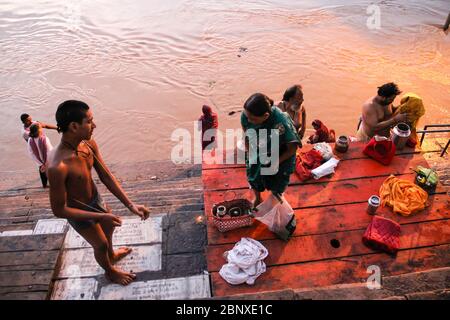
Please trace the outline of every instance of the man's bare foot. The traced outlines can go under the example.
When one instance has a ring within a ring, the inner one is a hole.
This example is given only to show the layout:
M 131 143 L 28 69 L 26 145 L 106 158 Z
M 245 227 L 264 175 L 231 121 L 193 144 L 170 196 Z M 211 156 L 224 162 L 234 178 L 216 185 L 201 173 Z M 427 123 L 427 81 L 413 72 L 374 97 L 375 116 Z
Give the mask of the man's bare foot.
M 112 270 L 108 272 L 105 273 L 106 276 L 111 282 L 119 284 L 125 286 L 129 284 L 136 279 L 136 275 L 135 274 L 122 271 L 120 269 L 112 268 Z
M 132 248 L 126 247 L 120 247 L 119 249 L 115 250 L 112 257 L 110 257 L 111 262 L 114 263 L 115 263 L 124 258 L 124 257 L 132 252 Z

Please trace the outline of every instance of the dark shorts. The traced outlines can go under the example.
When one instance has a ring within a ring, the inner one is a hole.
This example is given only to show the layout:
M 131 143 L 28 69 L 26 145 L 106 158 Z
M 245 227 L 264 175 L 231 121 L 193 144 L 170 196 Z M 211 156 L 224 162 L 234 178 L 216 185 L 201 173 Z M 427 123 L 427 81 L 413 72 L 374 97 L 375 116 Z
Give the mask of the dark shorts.
M 102 212 L 106 213 L 107 211 L 101 195 L 97 192 L 95 197 L 94 198 L 91 203 L 88 203 L 89 207 L 81 208 L 82 209 L 88 211 L 94 212 L 98 212 L 99 211 L 95 211 L 91 208 L 94 208 Z M 92 220 L 78 221 L 71 219 L 67 219 L 69 224 L 76 230 L 89 228 L 90 227 L 96 224 L 96 221 Z

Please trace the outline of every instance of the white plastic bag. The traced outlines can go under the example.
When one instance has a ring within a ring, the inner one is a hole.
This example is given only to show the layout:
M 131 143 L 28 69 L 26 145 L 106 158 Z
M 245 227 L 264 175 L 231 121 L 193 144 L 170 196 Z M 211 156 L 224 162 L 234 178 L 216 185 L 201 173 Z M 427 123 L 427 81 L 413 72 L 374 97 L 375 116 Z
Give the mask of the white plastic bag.
M 263 223 L 273 232 L 280 238 L 287 241 L 294 231 L 296 226 L 296 222 L 295 218 L 294 211 L 290 205 L 287 201 L 283 196 L 280 197 L 282 204 L 273 194 L 269 194 L 271 195 L 263 202 L 257 206 L 257 210 L 255 213 L 255 218 Z

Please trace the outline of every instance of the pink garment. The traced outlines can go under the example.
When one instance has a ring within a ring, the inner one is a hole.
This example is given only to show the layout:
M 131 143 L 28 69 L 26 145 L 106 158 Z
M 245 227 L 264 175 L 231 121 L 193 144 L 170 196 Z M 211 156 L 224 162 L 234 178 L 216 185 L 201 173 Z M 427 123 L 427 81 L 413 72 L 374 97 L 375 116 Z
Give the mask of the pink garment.
M 52 149 L 53 148 L 48 138 L 43 134 L 40 134 L 42 135 L 36 138 L 29 137 L 28 142 L 28 149 L 30 154 L 33 159 L 38 165 L 39 167 L 46 164 L 47 162 L 47 158 L 48 154 Z

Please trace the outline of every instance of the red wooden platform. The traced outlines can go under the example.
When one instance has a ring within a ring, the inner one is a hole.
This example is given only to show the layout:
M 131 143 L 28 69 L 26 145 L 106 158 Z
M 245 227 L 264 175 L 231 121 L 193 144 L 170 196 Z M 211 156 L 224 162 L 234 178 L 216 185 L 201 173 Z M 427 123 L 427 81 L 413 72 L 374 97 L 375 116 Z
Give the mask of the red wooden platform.
M 396 275 L 450 266 L 450 209 L 449 200 L 443 188 L 439 186 L 436 191 L 429 199 L 427 208 L 423 211 L 406 218 L 393 213 L 390 208 L 379 208 L 378 214 L 396 221 L 402 225 L 401 248 L 396 257 L 371 250 L 362 244 L 362 235 L 372 218 L 366 212 L 368 198 L 373 194 L 377 194 L 382 183 L 391 174 L 413 182 L 415 175 L 410 169 L 420 165 L 428 167 L 427 163 L 419 149 L 406 148 L 398 152 L 391 164 L 386 167 L 363 155 L 361 143 L 353 143 L 347 153 L 335 155 L 341 160 L 334 175 L 317 180 L 311 180 L 301 184 L 295 173 L 291 177 L 291 183 L 284 195 L 294 209 L 297 220 L 297 228 L 289 242 L 281 241 L 262 224 L 256 221 L 253 226 L 224 233 L 219 233 L 212 223 L 211 210 L 213 204 L 234 197 L 243 197 L 253 200 L 253 193 L 248 188 L 244 165 L 206 164 L 210 159 L 204 158 L 202 177 L 204 186 L 205 213 L 208 218 L 208 240 L 207 257 L 208 269 L 211 274 L 213 296 L 226 296 L 238 294 L 289 289 L 297 289 L 351 283 L 364 282 L 368 278 L 367 269 L 370 265 L 379 265 L 383 276 Z M 243 237 L 250 237 L 260 241 L 269 250 L 269 255 L 266 259 L 267 271 L 257 279 L 255 285 L 251 286 L 245 284 L 236 286 L 228 285 L 217 272 L 226 261 L 222 254 Z M 331 240 L 339 240 L 339 247 L 335 248 L 331 244 Z M 301 151 L 306 151 L 312 146 L 305 146 Z

